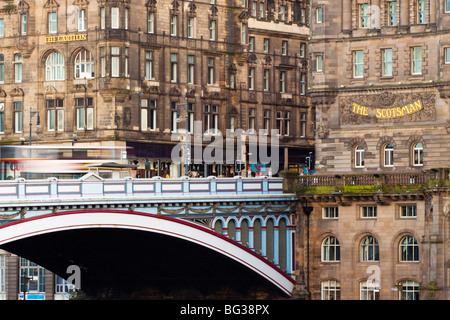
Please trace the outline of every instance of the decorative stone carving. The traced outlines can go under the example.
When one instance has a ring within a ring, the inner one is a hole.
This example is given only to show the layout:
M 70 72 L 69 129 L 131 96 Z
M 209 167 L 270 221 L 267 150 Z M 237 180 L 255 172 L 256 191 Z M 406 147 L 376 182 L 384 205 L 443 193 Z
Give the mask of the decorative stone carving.
M 436 119 L 436 93 L 419 93 L 415 92 L 399 93 L 394 93 L 386 91 L 380 94 L 375 93 L 355 95 L 340 98 L 339 102 L 340 110 L 340 125 L 356 125 L 363 124 L 413 122 L 432 121 Z M 385 114 L 384 110 L 392 112 L 393 117 L 383 117 L 379 116 L 381 111 Z M 365 107 L 361 112 L 355 112 L 355 105 Z M 420 103 L 420 108 L 411 109 L 411 104 L 416 103 Z M 402 110 L 403 107 L 407 107 L 407 109 Z

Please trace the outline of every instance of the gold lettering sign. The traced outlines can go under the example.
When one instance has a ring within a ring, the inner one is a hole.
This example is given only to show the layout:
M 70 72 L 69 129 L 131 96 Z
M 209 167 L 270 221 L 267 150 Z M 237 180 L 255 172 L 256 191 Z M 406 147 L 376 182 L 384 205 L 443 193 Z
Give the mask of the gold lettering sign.
M 68 35 L 52 36 L 44 37 L 46 43 L 66 42 L 71 41 L 78 41 L 87 40 L 87 34 L 77 34 L 73 35 Z
M 416 112 L 422 110 L 423 106 L 422 107 L 422 102 L 420 99 L 416 101 L 407 105 L 401 107 L 387 108 L 383 108 L 369 109 L 368 107 L 362 106 L 356 103 L 352 103 L 352 112 L 356 114 L 364 116 L 368 116 L 375 113 L 376 118 L 383 119 L 388 119 L 402 117 Z

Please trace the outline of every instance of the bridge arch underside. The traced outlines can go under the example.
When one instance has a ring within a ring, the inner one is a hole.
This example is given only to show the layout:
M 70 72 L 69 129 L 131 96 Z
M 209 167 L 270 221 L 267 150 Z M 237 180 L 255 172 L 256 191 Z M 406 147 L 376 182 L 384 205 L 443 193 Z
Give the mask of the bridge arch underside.
M 288 298 L 291 292 L 293 281 L 256 256 L 221 236 L 188 222 L 146 214 L 137 214 L 124 211 L 106 212 L 73 212 L 26 219 L 12 225 L 0 228 L 0 248 L 30 260 L 66 279 L 71 275 L 66 272 L 70 265 L 80 266 L 81 288 L 91 299 L 151 299 L 172 298 L 179 299 L 236 298 L 245 299 L 268 298 Z M 5 231 L 9 228 L 14 229 L 14 239 Z

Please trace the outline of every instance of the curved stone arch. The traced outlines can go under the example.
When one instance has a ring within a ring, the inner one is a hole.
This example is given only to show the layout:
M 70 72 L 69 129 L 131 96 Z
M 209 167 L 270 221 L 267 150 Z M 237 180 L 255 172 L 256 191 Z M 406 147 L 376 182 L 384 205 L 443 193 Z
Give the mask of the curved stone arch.
M 29 218 L 9 223 L 0 227 L 0 246 L 19 240 L 42 235 L 73 230 L 103 228 L 119 228 L 131 230 L 151 232 L 168 236 L 191 242 L 195 244 L 215 251 L 245 266 L 270 282 L 286 294 L 291 295 L 294 287 L 295 281 L 274 265 L 247 248 L 204 226 L 186 220 L 134 211 L 116 210 L 98 210 L 69 211 L 57 214 L 48 214 Z
M 238 241 L 239 239 L 237 232 L 238 227 L 239 225 L 239 221 L 236 217 L 232 216 L 229 216 L 226 220 L 226 224 L 227 236 L 231 239 L 235 241 Z M 230 226 L 233 222 L 234 226 L 234 230 L 230 230 Z
M 353 150 L 356 146 L 361 145 L 363 146 L 365 151 L 368 151 L 368 147 L 367 144 L 364 139 L 363 139 L 359 137 L 354 137 L 356 138 L 352 138 L 347 144 L 347 150 L 349 151 L 353 151 Z
M 227 225 L 226 220 L 222 217 L 217 217 L 212 221 L 211 225 L 211 229 L 218 233 L 219 234 L 223 234 L 223 229 L 226 228 Z M 221 229 L 219 233 L 217 229 L 216 230 L 216 225 L 219 221 Z
M 381 245 L 380 241 L 380 237 L 375 234 L 371 231 L 364 230 L 364 231 L 359 232 L 354 236 L 353 241 L 353 247 L 355 254 L 355 261 L 356 263 L 361 262 L 361 244 L 363 240 L 364 239 L 369 236 L 371 236 L 376 239 L 379 248 L 380 250 Z
M 422 136 L 418 135 L 413 135 L 409 137 L 409 138 L 405 143 L 405 147 L 409 149 L 413 147 L 413 144 L 418 143 L 420 142 L 424 147 L 426 146 L 425 142 Z
M 40 61 L 41 66 L 45 67 L 44 68 L 44 73 L 45 75 L 45 70 L 46 62 L 48 58 L 52 53 L 56 52 L 60 53 L 63 57 L 66 64 L 66 59 L 67 61 L 65 54 L 60 50 L 56 48 L 49 48 L 41 52 L 39 61 Z
M 395 150 L 397 147 L 397 145 L 395 141 L 392 137 L 388 136 L 384 136 L 380 138 L 377 144 L 377 150 L 382 150 L 382 147 L 388 144 L 392 144 Z
M 397 232 L 392 238 L 391 243 L 391 249 L 392 247 L 391 255 L 395 262 L 399 262 L 400 260 L 400 242 L 403 238 L 407 236 L 411 236 L 415 238 L 417 241 L 419 248 L 419 260 L 422 255 L 421 252 L 422 248 L 419 236 L 415 234 L 414 230 L 408 229 L 402 229 Z

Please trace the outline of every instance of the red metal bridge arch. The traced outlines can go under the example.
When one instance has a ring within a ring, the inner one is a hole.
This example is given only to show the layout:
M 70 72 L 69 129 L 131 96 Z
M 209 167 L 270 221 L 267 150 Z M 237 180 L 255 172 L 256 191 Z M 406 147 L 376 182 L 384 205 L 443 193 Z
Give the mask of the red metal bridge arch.
M 12 244 L 28 239 L 36 239 L 43 236 L 48 238 L 57 233 L 78 230 L 121 230 L 142 231 L 166 236 L 186 241 L 192 244 L 209 249 L 234 261 L 255 273 L 289 296 L 292 294 L 295 281 L 274 265 L 264 258 L 256 254 L 252 251 L 227 237 L 223 236 L 204 226 L 196 223 L 181 219 L 134 211 L 124 210 L 85 210 L 69 211 L 53 214 L 48 214 L 29 218 L 13 222 L 0 226 L 0 248 L 8 249 Z

